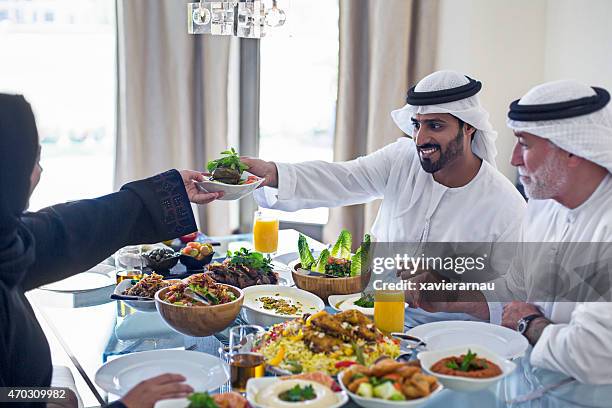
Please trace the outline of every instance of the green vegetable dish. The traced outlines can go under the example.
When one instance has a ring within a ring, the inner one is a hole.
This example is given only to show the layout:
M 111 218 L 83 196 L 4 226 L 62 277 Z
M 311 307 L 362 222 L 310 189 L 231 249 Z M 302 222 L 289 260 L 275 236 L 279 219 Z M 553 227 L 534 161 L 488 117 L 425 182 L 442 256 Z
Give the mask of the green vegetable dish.
M 330 251 L 329 249 L 324 249 L 316 260 L 313 256 L 304 236 L 300 234 L 298 241 L 298 249 L 302 269 L 308 270 L 320 273 L 330 277 L 349 277 L 361 275 L 362 269 L 362 264 L 365 268 L 369 263 L 369 254 L 371 243 L 370 235 L 366 234 L 361 245 L 357 250 L 354 255 L 351 254 L 352 240 L 351 233 L 347 230 L 343 230 L 340 234 L 335 244 Z
M 209 161 L 207 164 L 207 169 L 210 174 L 211 172 L 211 180 L 233 185 L 240 184 L 242 173 L 250 167 L 240 161 L 240 157 L 233 147 L 228 150 L 221 152 L 222 157 L 218 159 Z
M 218 408 L 218 406 L 215 402 L 213 398 L 207 393 L 194 393 L 187 397 L 190 402 L 187 408 Z

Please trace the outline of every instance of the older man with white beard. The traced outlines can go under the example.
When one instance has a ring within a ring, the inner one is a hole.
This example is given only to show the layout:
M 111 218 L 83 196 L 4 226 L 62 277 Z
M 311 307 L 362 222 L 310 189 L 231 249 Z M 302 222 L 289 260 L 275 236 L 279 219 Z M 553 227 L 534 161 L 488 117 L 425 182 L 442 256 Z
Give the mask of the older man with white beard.
M 609 92 L 600 88 L 593 88 L 574 81 L 555 81 L 535 87 L 519 100 L 511 104 L 508 125 L 515 133 L 517 140 L 511 163 L 517 167 L 521 181 L 530 200 L 521 235 L 521 242 L 580 243 L 594 243 L 564 246 L 566 253 L 554 255 L 560 265 L 573 267 L 577 263 L 600 263 L 597 274 L 608 274 L 612 233 L 612 112 Z M 554 302 L 549 299 L 532 303 L 517 301 L 505 305 L 502 317 L 502 325 L 521 331 L 535 345 L 531 357 L 532 364 L 564 373 L 586 383 L 612 383 L 612 302 L 580 302 L 594 299 L 588 295 L 588 299 L 570 299 L 578 302 Z M 521 299 L 539 298 L 536 294 L 530 296 L 531 288 L 538 283 L 537 277 L 529 273 L 530 265 L 518 265 L 506 278 L 507 288 Z M 609 287 L 598 287 L 601 293 L 608 294 L 599 300 L 609 300 Z M 554 244 L 543 247 L 549 250 L 563 246 Z M 491 320 L 498 320 L 499 313 L 495 317 L 491 312 Z M 594 252 L 597 259 L 587 259 Z
M 425 310 L 468 313 L 519 331 L 534 345 L 531 357 L 531 364 L 569 375 L 587 384 L 612 384 L 612 305 L 610 297 L 610 267 L 612 256 L 612 112 L 609 92 L 567 80 L 546 83 L 535 87 L 510 106 L 508 125 L 514 132 L 517 139 L 511 162 L 518 170 L 521 182 L 530 198 L 521 230 L 518 251 L 507 274 L 496 282 L 496 293 L 466 292 L 457 294 L 456 302 L 432 303 L 421 293 L 411 293 L 406 296 Z M 607 283 L 597 286 L 588 285 L 595 279 Z M 562 286 L 573 279 L 577 286 Z M 426 279 L 437 279 L 433 274 Z M 507 302 L 503 307 L 499 300 Z

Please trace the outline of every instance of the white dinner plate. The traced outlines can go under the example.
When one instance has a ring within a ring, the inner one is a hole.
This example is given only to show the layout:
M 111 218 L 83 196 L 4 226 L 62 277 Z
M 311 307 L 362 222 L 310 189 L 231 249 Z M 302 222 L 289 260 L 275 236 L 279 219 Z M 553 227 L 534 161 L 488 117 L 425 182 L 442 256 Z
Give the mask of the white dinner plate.
M 490 350 L 503 358 L 512 359 L 523 356 L 528 346 L 528 340 L 519 333 L 505 327 L 484 322 L 464 321 L 441 321 L 421 325 L 409 330 L 407 334 L 422 339 L 426 344 L 427 351 L 433 351 L 464 346 L 474 344 Z
M 41 289 L 57 292 L 74 293 L 95 290 L 114 285 L 115 282 L 113 278 L 107 275 L 115 269 L 113 266 L 100 264 L 95 266 L 91 269 L 85 272 L 74 275 L 62 280 L 42 286 Z
M 193 388 L 195 392 L 202 392 L 215 390 L 225 384 L 229 379 L 229 366 L 218 358 L 202 352 L 182 350 L 153 350 L 125 355 L 106 363 L 96 372 L 95 381 L 104 391 L 120 396 L 124 395 L 131 389 L 140 382 L 162 374 L 169 373 L 181 374 L 186 378 L 185 382 Z

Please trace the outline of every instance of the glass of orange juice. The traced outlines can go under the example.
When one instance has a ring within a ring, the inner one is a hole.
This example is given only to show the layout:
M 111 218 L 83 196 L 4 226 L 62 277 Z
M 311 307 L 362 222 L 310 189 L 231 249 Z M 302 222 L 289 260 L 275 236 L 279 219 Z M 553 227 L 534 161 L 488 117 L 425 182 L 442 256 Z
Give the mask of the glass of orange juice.
M 392 332 L 404 332 L 404 327 L 405 307 L 404 292 L 400 290 L 398 291 L 392 291 L 378 290 L 374 292 L 374 318 L 375 326 L 385 334 L 389 334 Z
M 278 248 L 278 238 L 279 222 L 278 218 L 270 215 L 265 215 L 260 211 L 256 211 L 254 216 L 253 233 L 254 249 L 259 252 L 269 254 L 275 253 Z

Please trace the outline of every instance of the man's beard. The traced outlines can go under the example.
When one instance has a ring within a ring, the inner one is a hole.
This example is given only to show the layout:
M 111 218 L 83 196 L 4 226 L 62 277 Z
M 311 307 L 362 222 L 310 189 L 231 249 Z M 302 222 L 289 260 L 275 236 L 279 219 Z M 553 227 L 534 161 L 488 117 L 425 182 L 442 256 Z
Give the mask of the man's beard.
M 567 177 L 567 171 L 559 165 L 559 159 L 557 155 L 552 154 L 546 156 L 545 160 L 539 168 L 528 176 L 522 176 L 521 183 L 524 187 L 525 193 L 530 199 L 549 199 L 558 195 L 562 186 L 566 183 Z M 519 168 L 519 174 L 521 174 L 521 168 Z
M 419 154 L 420 163 L 424 171 L 428 173 L 435 173 L 457 158 L 463 155 L 463 144 L 464 136 L 463 129 L 460 128 L 455 138 L 450 141 L 444 152 L 439 145 L 427 144 L 420 147 L 420 148 L 435 147 L 439 149 L 439 158 L 436 162 L 428 158 L 424 158 Z

